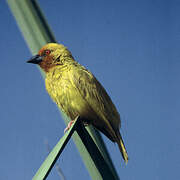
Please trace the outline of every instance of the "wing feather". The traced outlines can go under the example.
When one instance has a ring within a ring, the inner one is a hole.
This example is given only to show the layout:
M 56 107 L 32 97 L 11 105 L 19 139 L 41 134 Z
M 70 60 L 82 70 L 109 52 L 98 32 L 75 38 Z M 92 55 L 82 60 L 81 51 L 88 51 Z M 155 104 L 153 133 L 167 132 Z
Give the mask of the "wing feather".
M 113 133 L 119 129 L 120 121 L 120 117 L 111 99 L 103 87 L 93 75 L 93 74 L 86 70 L 84 67 L 81 66 L 77 68 L 73 68 L 73 70 L 69 71 L 69 76 L 72 81 L 71 83 L 77 88 L 83 99 L 87 100 L 86 101 L 91 107 L 97 115 L 99 118 L 100 122 L 95 122 L 94 126 L 97 126 L 100 130 L 104 131 L 108 126 L 108 129 L 109 133 L 115 138 L 116 135 Z

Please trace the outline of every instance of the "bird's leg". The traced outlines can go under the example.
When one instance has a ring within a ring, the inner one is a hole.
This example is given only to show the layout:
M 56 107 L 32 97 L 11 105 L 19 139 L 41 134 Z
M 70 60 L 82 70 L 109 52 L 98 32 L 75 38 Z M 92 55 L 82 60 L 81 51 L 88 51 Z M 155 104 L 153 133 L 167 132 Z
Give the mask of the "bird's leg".
M 74 122 L 76 120 L 71 120 L 68 124 L 66 128 L 64 129 L 64 133 L 66 133 L 70 128 Z
M 85 122 L 83 123 L 85 127 L 89 125 L 87 122 Z
M 71 120 L 68 124 L 66 128 L 64 129 L 64 133 L 66 133 L 71 127 L 74 122 L 74 121 L 79 117 L 75 118 L 75 120 Z M 90 124 L 87 122 L 83 122 L 84 127 L 85 126 L 88 126 Z

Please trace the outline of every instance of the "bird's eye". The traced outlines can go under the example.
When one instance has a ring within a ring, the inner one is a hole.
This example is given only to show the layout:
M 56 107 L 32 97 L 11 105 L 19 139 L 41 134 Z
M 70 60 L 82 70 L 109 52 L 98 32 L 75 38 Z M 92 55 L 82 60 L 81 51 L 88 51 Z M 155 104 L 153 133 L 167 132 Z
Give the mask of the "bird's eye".
M 46 50 L 45 53 L 45 55 L 48 55 L 52 52 L 50 50 Z

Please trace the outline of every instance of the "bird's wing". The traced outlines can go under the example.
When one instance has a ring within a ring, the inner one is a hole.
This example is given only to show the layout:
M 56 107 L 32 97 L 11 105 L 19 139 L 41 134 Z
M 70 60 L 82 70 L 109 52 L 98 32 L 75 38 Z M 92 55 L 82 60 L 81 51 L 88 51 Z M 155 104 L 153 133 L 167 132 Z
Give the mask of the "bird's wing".
M 110 131 L 115 131 L 119 129 L 120 121 L 120 116 L 110 98 L 105 90 L 95 77 L 91 73 L 81 66 L 81 67 L 76 68 L 71 71 L 69 71 L 69 75 L 73 85 L 77 88 L 83 99 L 87 100 L 86 101 L 91 107 L 98 116 L 102 122 L 99 122 L 100 124 L 108 126 Z

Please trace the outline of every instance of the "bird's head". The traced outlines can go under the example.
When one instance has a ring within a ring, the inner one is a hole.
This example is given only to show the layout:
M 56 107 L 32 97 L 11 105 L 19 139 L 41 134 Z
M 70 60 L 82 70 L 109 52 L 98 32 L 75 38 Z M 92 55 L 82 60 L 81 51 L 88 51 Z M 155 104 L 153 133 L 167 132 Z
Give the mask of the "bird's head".
M 48 43 L 39 50 L 38 54 L 34 56 L 29 60 L 26 62 L 29 63 L 37 64 L 46 72 L 47 72 L 53 67 L 59 65 L 63 65 L 64 63 L 64 57 L 72 57 L 71 53 L 66 47 L 61 44 L 53 43 Z

